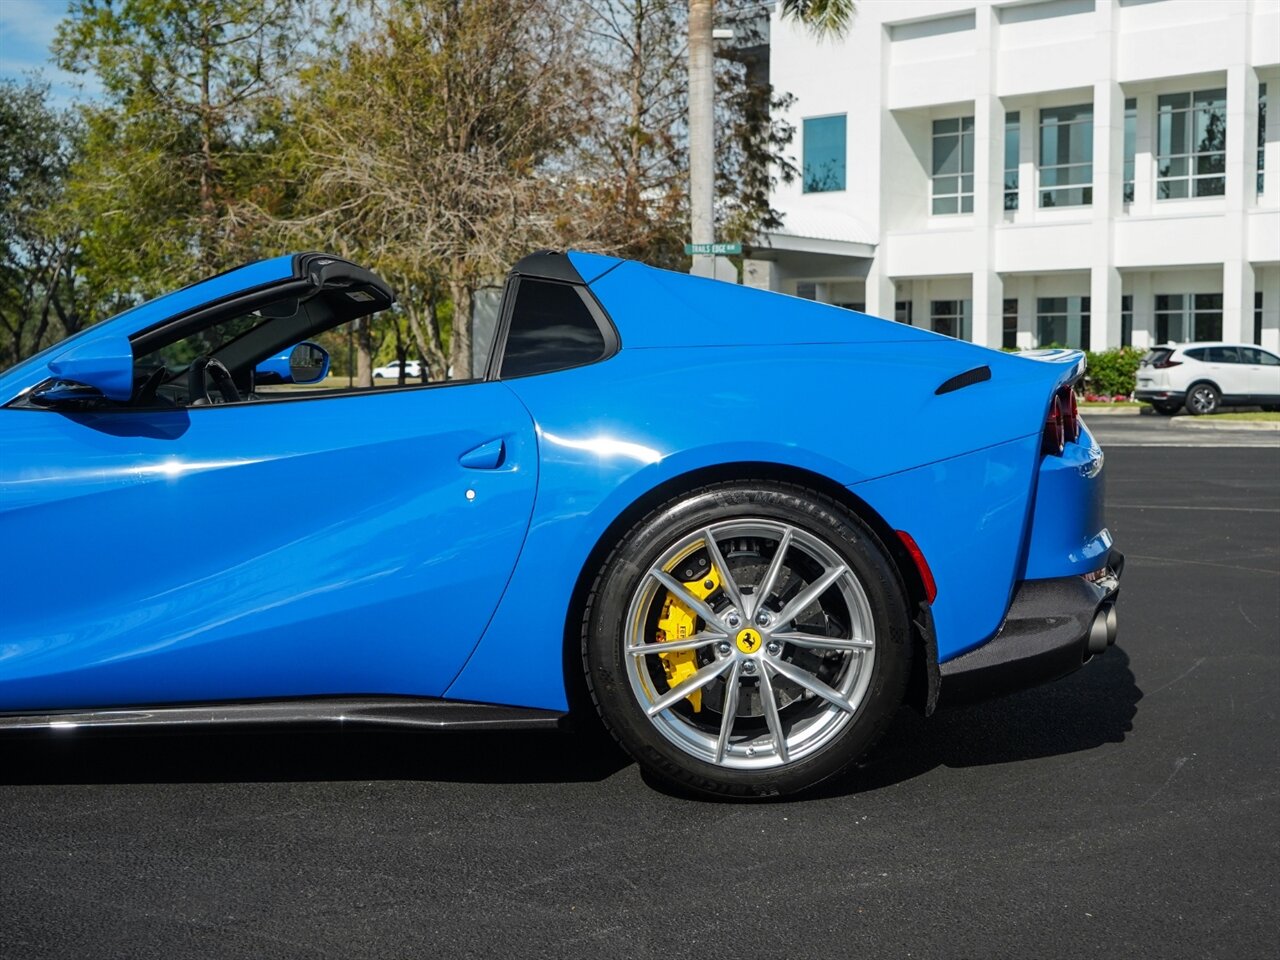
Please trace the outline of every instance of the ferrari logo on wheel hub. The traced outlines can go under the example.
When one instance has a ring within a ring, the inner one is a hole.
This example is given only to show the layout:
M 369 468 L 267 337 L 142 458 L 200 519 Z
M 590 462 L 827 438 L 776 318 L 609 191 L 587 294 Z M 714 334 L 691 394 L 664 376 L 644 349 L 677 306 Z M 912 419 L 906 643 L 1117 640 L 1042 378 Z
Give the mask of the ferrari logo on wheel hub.
M 741 652 L 749 654 L 753 653 L 759 649 L 762 641 L 760 635 L 756 630 L 749 628 L 745 628 L 738 633 L 736 637 L 736 643 L 738 648 Z

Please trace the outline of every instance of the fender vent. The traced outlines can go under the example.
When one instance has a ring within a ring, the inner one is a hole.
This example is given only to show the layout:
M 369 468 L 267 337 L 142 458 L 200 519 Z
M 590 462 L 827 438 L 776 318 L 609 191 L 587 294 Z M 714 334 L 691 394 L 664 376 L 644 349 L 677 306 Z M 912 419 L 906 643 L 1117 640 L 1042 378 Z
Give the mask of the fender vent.
M 990 366 L 982 365 L 954 376 L 942 383 L 935 391 L 935 395 L 940 395 L 955 391 L 971 385 L 990 380 L 991 376 Z

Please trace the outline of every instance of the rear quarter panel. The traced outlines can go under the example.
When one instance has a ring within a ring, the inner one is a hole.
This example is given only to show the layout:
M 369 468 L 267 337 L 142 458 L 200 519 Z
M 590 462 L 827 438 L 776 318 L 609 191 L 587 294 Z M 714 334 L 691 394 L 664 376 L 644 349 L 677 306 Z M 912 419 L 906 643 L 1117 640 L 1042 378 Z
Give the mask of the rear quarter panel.
M 600 364 L 508 382 L 537 424 L 540 466 L 538 495 L 525 548 L 501 604 L 476 651 L 448 692 L 448 696 L 564 710 L 563 658 L 564 620 L 554 614 L 570 609 L 575 584 L 597 542 L 624 510 L 659 485 L 703 468 L 736 463 L 775 463 L 812 471 L 850 487 L 884 517 L 951 559 L 934 571 L 954 608 L 939 628 L 940 640 L 952 654 L 974 645 L 993 632 L 1006 606 L 1021 556 L 1042 422 L 1056 366 L 1004 355 L 947 338 L 931 336 L 910 341 L 721 347 L 628 347 Z M 982 363 L 992 367 L 992 380 L 940 396 L 935 387 L 952 376 Z

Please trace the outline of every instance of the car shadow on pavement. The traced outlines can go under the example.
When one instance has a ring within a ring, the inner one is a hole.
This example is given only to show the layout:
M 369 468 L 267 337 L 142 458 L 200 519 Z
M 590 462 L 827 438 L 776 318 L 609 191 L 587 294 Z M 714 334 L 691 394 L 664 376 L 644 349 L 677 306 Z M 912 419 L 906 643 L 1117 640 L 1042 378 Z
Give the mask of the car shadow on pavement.
M 613 775 L 632 762 L 600 732 L 495 731 L 491 732 L 314 730 L 271 728 L 230 732 L 179 732 L 175 733 L 68 731 L 0 738 L 0 784 L 291 782 L 378 780 L 412 780 L 477 783 L 553 783 L 601 781 Z M 939 766 L 964 767 L 1006 763 L 1079 752 L 1122 740 L 1131 729 L 1141 695 L 1125 652 L 1117 646 L 1080 671 L 1058 681 L 995 700 L 939 711 L 927 721 L 909 707 L 899 711 L 883 739 L 861 765 L 803 797 L 809 799 L 876 790 L 921 775 Z M 655 789 L 676 793 L 646 776 Z
M 820 787 L 814 796 L 827 796 L 868 791 L 902 782 L 941 766 L 959 768 L 1008 763 L 1083 752 L 1108 743 L 1121 743 L 1132 729 L 1142 695 L 1125 651 L 1117 645 L 1078 671 L 1062 679 L 1010 695 L 970 705 L 940 709 L 927 721 L 914 710 L 903 709 L 866 760 L 848 773 Z
M 495 731 L 489 732 L 341 730 L 265 728 L 233 731 L 157 733 L 137 731 L 66 731 L 0 738 L 0 784 L 208 783 L 403 780 L 484 783 L 560 783 L 604 780 L 631 762 L 621 751 L 592 737 L 565 731 Z

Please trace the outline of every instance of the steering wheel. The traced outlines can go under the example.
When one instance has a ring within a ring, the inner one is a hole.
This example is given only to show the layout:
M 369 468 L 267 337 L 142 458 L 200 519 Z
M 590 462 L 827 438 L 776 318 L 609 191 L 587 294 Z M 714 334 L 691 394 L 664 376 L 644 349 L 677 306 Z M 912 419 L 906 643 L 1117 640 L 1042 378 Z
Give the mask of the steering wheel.
M 205 355 L 194 358 L 189 367 L 188 384 L 189 405 L 205 405 L 213 402 L 209 392 L 210 380 L 217 389 L 222 401 L 226 403 L 240 402 L 242 398 L 227 367 L 218 359 Z

